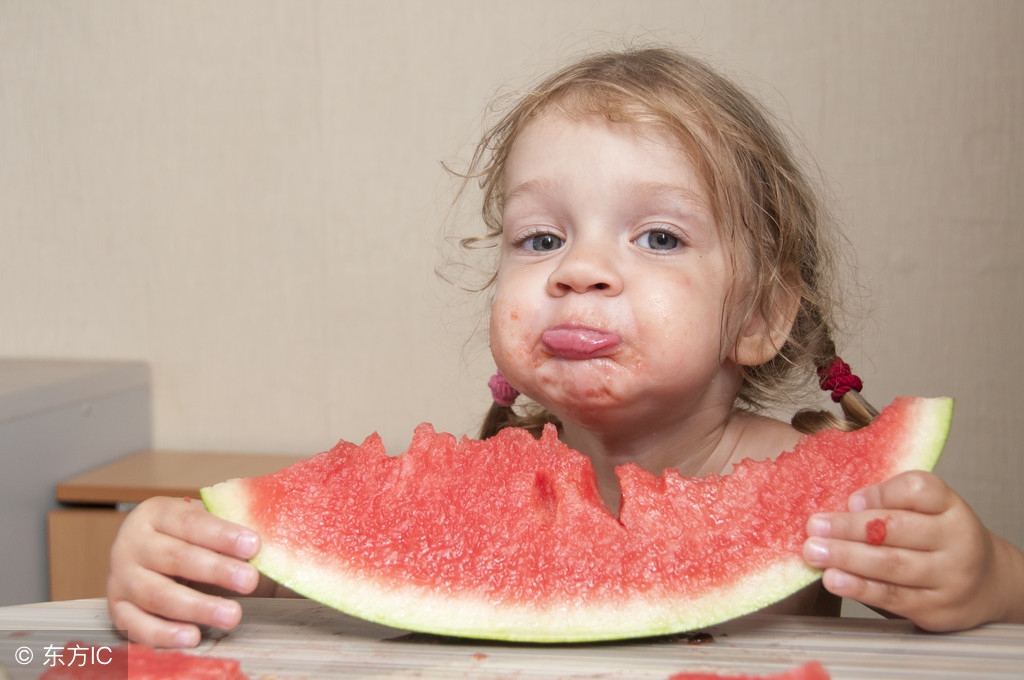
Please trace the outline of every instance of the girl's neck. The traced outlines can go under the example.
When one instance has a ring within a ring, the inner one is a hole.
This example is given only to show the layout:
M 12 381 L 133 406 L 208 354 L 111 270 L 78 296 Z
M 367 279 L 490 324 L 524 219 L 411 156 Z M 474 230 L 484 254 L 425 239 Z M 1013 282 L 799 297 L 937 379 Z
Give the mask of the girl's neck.
M 668 429 L 641 427 L 630 433 L 585 430 L 570 423 L 563 423 L 562 439 L 567 445 L 586 454 L 592 461 L 603 499 L 613 513 L 618 514 L 620 495 L 618 481 L 614 472 L 615 466 L 633 463 L 657 476 L 670 467 L 687 476 L 703 476 L 713 474 L 728 474 L 735 463 L 746 458 L 762 459 L 772 457 L 794 446 L 800 435 L 788 424 L 758 415 L 729 410 L 725 413 L 703 412 L 690 417 Z

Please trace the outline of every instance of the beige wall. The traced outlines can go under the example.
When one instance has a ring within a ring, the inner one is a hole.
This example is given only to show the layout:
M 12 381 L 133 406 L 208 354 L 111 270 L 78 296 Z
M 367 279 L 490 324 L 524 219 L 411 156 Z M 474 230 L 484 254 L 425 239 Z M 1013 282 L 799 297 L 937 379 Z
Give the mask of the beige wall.
M 1022 413 L 1024 261 L 1024 2 L 690 2 L 675 0 L 569 2 L 391 1 L 0 2 L 0 355 L 145 359 L 153 365 L 155 445 L 311 453 L 376 429 L 398 449 L 421 419 L 456 433 L 473 430 L 489 399 L 485 382 L 492 369 L 482 339 L 471 338 L 473 305 L 461 304 L 435 277 L 440 233 L 453 185 L 439 162 L 465 160 L 485 103 L 500 86 L 521 83 L 563 57 L 628 36 L 669 40 L 706 56 L 761 94 L 797 130 L 824 171 L 853 244 L 870 314 L 845 349 L 878 404 L 900 393 L 957 396 L 958 410 L 949 449 L 940 469 L 994 527 L 1024 546 L 1019 486 L 1024 458 L 1014 435 Z

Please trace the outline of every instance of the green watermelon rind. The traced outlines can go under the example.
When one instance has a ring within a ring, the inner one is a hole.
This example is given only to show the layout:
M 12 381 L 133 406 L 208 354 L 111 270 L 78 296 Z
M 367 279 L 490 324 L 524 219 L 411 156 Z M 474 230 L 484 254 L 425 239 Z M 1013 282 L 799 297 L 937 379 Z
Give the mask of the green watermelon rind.
M 303 596 L 359 618 L 396 628 L 459 637 L 547 643 L 583 642 L 664 635 L 703 628 L 753 612 L 780 601 L 818 580 L 822 572 L 805 564 L 799 555 L 786 555 L 757 570 L 745 572 L 737 583 L 720 587 L 702 595 L 675 599 L 639 597 L 575 607 L 569 602 L 546 608 L 536 604 L 495 606 L 478 598 L 439 591 L 431 586 L 408 583 L 390 584 L 336 564 L 327 568 L 278 545 L 265 544 L 251 563 L 269 578 Z M 932 470 L 944 446 L 952 418 L 953 400 L 948 398 L 912 399 L 912 412 L 904 417 L 914 425 L 900 452 L 893 455 L 892 475 L 909 470 Z M 230 480 L 201 490 L 203 502 L 214 515 L 247 527 L 256 525 L 245 510 L 251 505 L 243 480 Z

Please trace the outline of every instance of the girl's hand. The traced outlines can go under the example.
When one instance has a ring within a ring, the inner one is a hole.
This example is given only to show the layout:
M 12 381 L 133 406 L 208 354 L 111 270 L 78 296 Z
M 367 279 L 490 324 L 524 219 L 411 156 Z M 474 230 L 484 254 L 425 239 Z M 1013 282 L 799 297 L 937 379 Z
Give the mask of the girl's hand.
M 195 647 L 201 639 L 197 624 L 231 630 L 241 619 L 241 608 L 237 602 L 197 591 L 181 582 L 186 581 L 209 584 L 242 594 L 251 593 L 259 583 L 259 573 L 246 561 L 259 551 L 259 538 L 253 531 L 220 519 L 208 513 L 201 502 L 188 499 L 159 497 L 144 501 L 128 515 L 121 527 L 112 548 L 107 590 L 109 612 L 115 626 L 134 641 L 157 647 Z
M 1024 554 L 986 529 L 965 501 L 934 474 L 916 471 L 900 474 L 883 483 L 860 490 L 849 498 L 849 512 L 817 514 L 809 519 L 803 553 L 806 563 L 824 569 L 823 584 L 830 592 L 906 618 L 926 630 L 945 631 L 969 628 L 986 622 L 1021 620 L 1024 614 Z

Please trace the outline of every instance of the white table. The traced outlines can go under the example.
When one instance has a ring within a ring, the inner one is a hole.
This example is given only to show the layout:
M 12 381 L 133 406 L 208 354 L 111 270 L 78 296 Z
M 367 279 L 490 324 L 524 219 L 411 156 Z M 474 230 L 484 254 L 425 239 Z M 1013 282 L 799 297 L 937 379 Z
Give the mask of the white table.
M 348 678 L 430 679 L 497 678 L 599 678 L 663 680 L 682 671 L 764 674 L 779 672 L 812 659 L 820 660 L 835 680 L 894 678 L 989 678 L 1024 679 L 1024 625 L 991 625 L 963 633 L 935 635 L 918 631 L 909 622 L 877 619 L 842 619 L 757 615 L 708 628 L 711 639 L 698 645 L 691 636 L 587 645 L 523 645 L 445 639 L 400 631 L 358 620 L 307 600 L 242 598 L 243 622 L 234 632 L 208 636 L 194 653 L 236 658 L 252 680 L 310 680 Z M 17 646 L 35 648 L 37 661 L 45 644 L 63 645 L 73 637 L 97 644 L 118 644 L 122 641 L 111 627 L 104 598 L 0 607 L 0 660 L 11 679 L 37 678 L 43 667 L 37 663 L 30 673 L 12 661 Z

